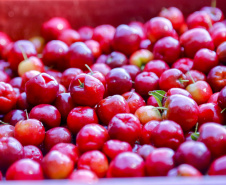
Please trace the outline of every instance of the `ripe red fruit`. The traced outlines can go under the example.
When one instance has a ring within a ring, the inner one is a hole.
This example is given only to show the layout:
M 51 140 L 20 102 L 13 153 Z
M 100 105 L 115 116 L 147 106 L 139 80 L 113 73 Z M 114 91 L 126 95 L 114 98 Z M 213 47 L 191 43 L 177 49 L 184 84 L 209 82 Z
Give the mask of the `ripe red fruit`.
M 197 70 L 189 70 L 191 71 L 187 71 L 185 74 L 188 81 L 189 80 L 188 84 L 192 84 L 194 80 L 195 82 L 197 81 L 206 81 L 206 75 L 203 73 Z M 191 78 L 192 76 L 192 80 Z
M 70 67 L 75 68 L 80 68 L 82 70 L 86 70 L 85 64 L 88 64 L 86 65 L 90 66 L 92 65 L 94 61 L 94 57 L 91 50 L 82 42 L 75 42 L 77 43 L 73 43 L 69 48 L 68 54 L 68 58 L 70 66 Z
M 96 113 L 93 108 L 87 107 L 78 107 L 80 106 L 73 108 L 68 115 L 67 120 L 67 125 L 68 129 L 73 133 L 71 134 L 77 134 L 81 129 L 84 126 L 91 123 L 97 123 L 98 125 L 98 118 Z
M 74 163 L 71 158 L 70 158 L 66 155 L 58 151 L 54 150 L 52 151 L 50 151 L 43 159 L 41 165 L 45 176 L 50 179 L 64 179 L 68 177 L 72 172 L 74 168 Z
M 95 59 L 97 59 L 101 54 L 102 53 L 101 48 L 99 42 L 98 42 L 94 40 L 89 40 L 84 42 L 86 45 L 91 51 Z
M 180 176 L 185 177 L 201 177 L 202 175 L 196 168 L 188 164 L 182 164 L 177 167 L 172 169 L 168 172 L 167 176 L 173 177 L 177 176 L 182 177 Z
M 52 104 L 55 99 L 58 93 L 59 89 L 59 85 L 55 78 L 45 73 L 42 73 L 34 77 L 27 82 L 25 86 L 25 91 L 27 96 L 27 100 L 29 104 L 35 105 L 42 104 Z
M 5 115 L 3 120 L 4 122 L 12 125 L 15 126 L 15 124 L 19 121 L 24 120 L 26 119 L 26 115 L 25 111 L 20 110 L 16 109 L 13 110 L 9 112 Z
M 146 159 L 150 153 L 154 151 L 155 147 L 151 145 L 147 144 L 143 144 L 145 145 L 140 146 L 137 151 L 137 155 L 138 153 L 145 161 Z
M 12 137 L 2 137 L 0 140 L 0 158 L 5 160 L 0 160 L 0 169 L 3 173 L 4 172 L 8 169 L 8 167 L 18 160 L 23 158 L 24 156 L 24 151 L 23 147 L 20 142 L 16 139 Z
M 103 63 L 97 63 L 97 60 L 95 64 L 94 64 L 90 67 L 92 71 L 98 71 L 102 74 L 104 75 L 102 76 L 106 76 L 107 74 L 111 69 L 107 64 Z
M 122 153 L 121 153 L 114 158 L 110 164 L 107 174 L 107 177 L 141 177 L 145 176 L 145 167 L 143 159 L 137 154 L 136 153 L 128 152 L 124 152 Z
M 42 170 L 41 165 L 37 162 L 31 159 L 21 159 L 12 164 L 8 169 L 6 173 L 6 180 L 40 180 L 44 179 L 43 171 Z
M 78 169 L 83 169 L 90 170 L 96 174 L 99 178 L 105 177 L 108 169 L 108 161 L 106 156 L 101 152 L 97 150 L 92 150 L 94 151 L 89 151 L 81 155 L 81 156 L 78 161 Z
M 119 95 L 112 95 L 114 96 L 109 96 L 106 98 L 100 101 L 96 108 L 96 112 L 100 120 L 103 124 L 108 125 L 109 121 L 117 114 L 120 113 L 128 113 L 130 112 L 128 104 L 124 97 Z
M 63 31 L 70 28 L 70 24 L 69 23 L 65 18 L 59 17 L 54 17 L 50 19 L 42 24 L 41 30 L 41 34 L 43 38 L 47 41 L 52 40 L 56 40 Z
M 86 74 L 81 74 L 72 80 L 70 85 L 69 90 L 70 93 L 74 103 L 78 105 L 88 106 L 92 107 L 94 106 L 102 100 L 104 95 L 105 89 L 103 84 L 97 79 L 90 75 Z
M 107 129 L 102 126 L 98 124 L 92 123 L 93 124 L 88 124 L 81 128 L 76 137 L 76 143 L 78 147 L 79 151 L 83 152 L 81 153 L 86 152 L 92 150 L 101 150 L 104 144 L 108 139 L 109 137 Z
M 160 149 L 156 149 L 147 156 L 145 163 L 146 170 L 146 174 L 149 176 L 166 176 L 169 170 L 173 169 L 175 165 L 173 160 L 174 152 L 172 149 L 166 148 L 158 148 Z
M 14 137 L 14 128 L 15 130 L 14 126 L 7 124 L 2 124 L 4 125 L 0 125 L 0 139 L 4 137 Z
M 141 38 L 137 31 L 135 29 L 124 24 L 120 25 L 119 25 L 116 29 L 112 43 L 114 50 L 119 51 L 125 54 L 126 55 L 130 55 L 134 52 L 139 49 L 139 45 L 140 45 Z
M 208 175 L 212 176 L 215 175 L 213 176 L 218 175 L 226 175 L 226 156 L 223 156 L 219 158 L 214 161 L 213 162 L 210 166 L 210 167 L 208 171 Z
M 71 143 L 59 143 L 55 145 L 51 148 L 50 152 L 51 151 L 55 151 L 54 150 L 61 152 L 61 153 L 66 155 L 67 156 L 73 161 L 76 166 L 77 164 L 77 162 L 79 158 L 80 154 L 80 153 L 77 146 Z
M 195 126 L 198 120 L 198 106 L 196 102 L 192 99 L 182 95 L 176 94 L 168 97 L 165 103 L 164 107 L 168 109 L 164 110 L 163 111 L 162 115 L 163 119 L 165 119 L 174 121 L 180 125 L 183 130 L 184 131 L 188 131 L 194 126 Z
M 128 142 L 129 143 L 132 145 L 136 142 L 135 141 L 139 139 L 141 131 L 141 126 L 140 122 L 138 118 L 132 114 L 128 113 L 122 113 L 120 114 L 116 114 L 111 120 L 108 125 L 108 132 L 111 139 L 115 139 Z
M 97 178 L 96 174 L 89 170 L 81 169 L 79 170 L 77 170 L 73 171 L 71 175 L 69 176 L 69 180 L 75 181 L 78 182 L 90 183 L 94 183 L 94 182 L 98 181 L 98 176 Z
M 210 150 L 211 154 L 212 157 L 215 158 L 222 156 L 226 154 L 225 148 L 226 144 L 226 130 L 223 126 L 213 122 L 209 122 L 204 124 L 199 128 L 199 133 L 200 135 L 198 139 L 198 141 L 200 141 L 204 143 L 208 148 Z
M 223 109 L 226 108 L 226 87 L 224 87 L 220 92 L 218 96 L 217 101 L 218 105 Z
M 178 69 L 184 73 L 186 73 L 186 72 L 191 70 L 192 69 L 194 64 L 193 60 L 192 60 L 188 58 L 181 58 L 179 59 L 175 62 L 173 63 L 172 68 L 174 68 Z
M 36 119 L 28 119 L 26 120 L 22 120 L 18 122 L 15 126 L 15 130 L 14 134 L 16 139 L 18 139 L 23 146 L 28 145 L 33 145 L 37 146 L 41 144 L 44 140 L 45 136 L 45 129 L 42 123 Z
M 123 65 L 122 68 L 126 70 L 126 71 L 130 76 L 132 80 L 133 81 L 134 81 L 136 77 L 141 71 L 142 70 L 138 67 L 134 65 Z
M 173 36 L 174 32 L 175 32 L 173 28 L 172 24 L 168 19 L 161 17 L 156 17 L 151 19 L 145 24 L 146 30 L 146 34 L 149 40 L 154 43 L 160 39 L 167 36 Z
M 17 100 L 16 93 L 10 84 L 4 82 L 0 82 L 0 113 L 3 114 L 8 113 L 15 105 Z
M 222 11 L 218 8 L 213 6 L 209 7 L 210 6 L 206 6 L 202 8 L 201 7 L 201 11 L 204 11 L 208 13 L 211 19 L 214 23 L 218 22 L 223 21 L 224 17 L 224 15 Z
M 81 39 L 80 35 L 76 30 L 72 29 L 64 29 L 59 35 L 57 39 L 64 42 L 65 43 L 69 46 L 75 42 L 77 42 L 81 41 Z
M 126 55 L 123 54 L 123 53 L 116 51 L 114 51 L 108 55 L 106 59 L 106 62 L 105 62 L 108 66 L 112 68 L 121 67 L 124 65 L 126 65 L 128 63 L 128 59 L 127 59 Z
M 11 39 L 10 38 L 6 33 L 2 32 L 0 32 L 0 41 L 1 39 L 0 46 L 0 58 L 3 58 L 3 54 L 4 50 L 7 46 L 8 45 L 11 43 Z
M 108 95 L 120 94 L 120 95 L 131 90 L 132 86 L 132 81 L 130 76 L 126 71 L 125 69 L 121 68 L 114 68 L 107 74 L 105 78 L 106 80 L 106 90 Z
M 187 57 L 192 58 L 194 57 L 196 52 L 202 48 L 206 48 L 212 50 L 214 49 L 214 45 L 211 37 L 208 32 L 204 29 L 200 28 L 195 28 L 190 30 L 189 30 L 185 32 L 185 33 L 181 35 L 180 39 L 180 43 L 183 48 L 184 48 L 184 52 Z
M 88 26 L 84 26 L 78 29 L 78 34 L 79 32 L 82 41 L 84 41 L 92 39 L 93 33 L 93 28 Z
M 72 137 L 71 133 L 67 128 L 61 127 L 56 127 L 54 128 L 53 128 L 47 131 L 45 136 L 44 143 L 44 147 L 46 152 L 47 152 L 55 145 L 59 143 L 71 143 Z
M 104 143 L 102 150 L 105 155 L 112 160 L 119 154 L 125 152 L 129 152 L 131 151 L 132 153 L 132 148 L 130 144 L 128 142 L 117 140 L 112 140 L 114 139 L 110 140 L 109 140 Z
M 33 160 L 39 163 L 41 163 L 42 159 L 43 159 L 43 155 L 40 149 L 37 147 L 33 145 L 26 145 L 28 146 L 24 146 L 24 158 L 28 158 Z
M 153 50 L 154 57 L 155 59 L 159 59 L 164 61 L 168 64 L 170 65 L 174 63 L 180 56 L 181 50 L 179 41 L 175 39 L 172 37 L 165 37 L 163 38 L 158 40 L 155 44 Z

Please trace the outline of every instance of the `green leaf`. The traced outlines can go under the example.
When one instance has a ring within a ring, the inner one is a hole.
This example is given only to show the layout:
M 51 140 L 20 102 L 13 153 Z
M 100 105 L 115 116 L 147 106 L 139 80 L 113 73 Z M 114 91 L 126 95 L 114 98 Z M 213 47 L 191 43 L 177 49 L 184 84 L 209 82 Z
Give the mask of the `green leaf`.
M 149 95 L 154 96 L 154 98 L 155 98 L 157 102 L 159 107 L 162 107 L 162 101 L 163 97 L 168 98 L 164 96 L 166 93 L 165 91 L 161 90 L 154 90 L 156 91 L 151 91 L 150 90 Z

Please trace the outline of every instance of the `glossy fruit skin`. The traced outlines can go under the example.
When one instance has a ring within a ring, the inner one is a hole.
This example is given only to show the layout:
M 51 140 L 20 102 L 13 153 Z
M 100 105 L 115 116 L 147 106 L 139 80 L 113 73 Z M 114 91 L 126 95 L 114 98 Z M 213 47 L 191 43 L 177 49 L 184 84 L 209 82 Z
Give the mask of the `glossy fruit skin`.
M 42 122 L 45 127 L 51 128 L 59 126 L 61 122 L 61 115 L 57 108 L 51 105 L 47 104 L 41 104 L 32 108 L 29 114 L 29 118 L 37 119 L 38 120 Z
M 59 143 L 55 145 L 51 148 L 50 152 L 51 151 L 55 151 L 54 150 L 61 152 L 61 153 L 66 155 L 67 156 L 73 161 L 76 166 L 80 155 L 80 154 L 79 150 L 77 146 L 71 143 Z
M 224 149 L 226 145 L 226 131 L 224 127 L 223 126 L 213 122 L 208 122 L 204 124 L 199 128 L 200 137 L 199 135 L 198 141 L 200 141 L 204 143 L 207 146 L 211 153 L 211 155 L 214 159 L 222 156 L 226 154 L 225 149 Z
M 219 25 L 219 28 L 217 28 L 213 29 L 211 36 L 213 40 L 214 44 L 216 48 L 221 44 L 226 41 L 226 30 L 225 26 L 223 27 L 224 26 L 220 27 Z
M 42 159 L 43 159 L 43 155 L 40 149 L 37 147 L 33 145 L 28 145 L 24 146 L 24 158 L 32 159 L 32 160 L 37 162 L 40 163 L 41 163 Z
M 73 108 L 68 115 L 67 120 L 67 125 L 68 129 L 73 133 L 71 134 L 77 134 L 81 129 L 84 126 L 91 123 L 95 123 L 98 124 L 98 118 L 96 113 L 95 110 L 90 107 L 83 107 L 79 106 L 74 108 Z
M 192 70 L 191 68 L 191 70 L 185 73 L 186 79 L 189 80 L 188 85 L 193 83 L 193 82 L 190 76 L 192 76 L 192 77 L 195 82 L 200 80 L 201 81 L 206 81 L 206 75 L 203 73 L 197 70 Z
M 98 42 L 94 40 L 88 40 L 84 42 L 86 45 L 91 51 L 95 59 L 97 59 L 102 53 L 101 48 L 99 42 Z
M 40 180 L 44 179 L 43 171 L 42 170 L 41 165 L 37 162 L 33 160 L 29 159 L 21 159 L 12 164 L 8 169 L 6 173 L 6 180 Z
M 125 69 L 121 68 L 114 68 L 107 74 L 105 78 L 106 80 L 106 88 L 108 95 L 120 94 L 120 95 L 131 90 L 132 86 L 132 81 L 130 76 L 126 71 Z
M 55 145 L 59 143 L 71 143 L 72 136 L 70 131 L 66 128 L 62 127 L 56 127 L 54 128 L 53 128 L 47 131 L 45 136 L 44 143 L 44 147 L 46 152 L 47 152 Z
M 162 9 L 159 14 L 160 17 L 163 17 L 169 19 L 172 24 L 174 29 L 177 31 L 179 31 L 181 27 L 184 22 L 184 18 L 183 14 L 180 9 L 179 9 L 175 7 L 170 7 L 168 8 Z
M 136 29 L 135 29 L 124 24 L 120 24 L 116 29 L 112 43 L 113 49 L 117 51 L 119 51 L 125 54 L 126 55 L 130 55 L 134 52 L 139 49 L 139 46 L 141 39 L 140 35 L 137 33 Z
M 226 156 L 221 156 L 223 157 L 220 157 L 214 161 L 213 162 L 210 166 L 209 170 L 208 171 L 208 175 L 212 176 L 221 175 L 225 175 L 226 173 Z
M 206 74 L 208 74 L 208 73 L 211 69 L 219 64 L 219 63 L 216 52 L 205 48 L 202 49 L 201 49 L 195 54 L 194 61 L 194 65 L 193 69 L 195 69 L 202 72 Z
M 152 52 L 146 49 L 141 49 L 136 51 L 131 55 L 129 60 L 130 64 L 134 65 L 140 68 L 141 68 L 150 61 L 154 59 L 154 56 Z
M 206 103 L 212 94 L 213 93 L 211 88 L 209 84 L 205 81 L 198 81 L 194 83 L 187 86 L 186 89 L 192 96 L 193 100 L 195 100 L 198 105 L 205 103 Z
M 126 71 L 130 76 L 132 80 L 133 81 L 134 81 L 136 77 L 141 71 L 142 70 L 138 67 L 134 65 L 125 65 L 121 67 L 126 70 Z
M 167 70 L 162 73 L 159 79 L 159 85 L 160 89 L 165 90 L 163 91 L 167 91 L 172 88 L 185 88 L 187 84 L 187 82 L 179 81 L 182 80 L 186 80 L 186 77 L 180 70 L 173 68 Z
M 210 17 L 213 22 L 214 23 L 218 22 L 223 21 L 224 17 L 224 14 L 223 13 L 219 8 L 210 6 L 205 6 L 201 8 L 201 11 L 204 11 L 208 13 Z
M 107 177 L 113 178 L 114 177 L 141 177 L 145 176 L 145 167 L 143 159 L 137 154 L 130 152 L 125 152 L 118 154 L 111 162 L 107 173 Z
M 93 33 L 92 39 L 98 41 L 100 44 L 101 49 L 103 52 L 104 53 L 109 53 L 112 51 L 112 47 L 111 44 L 116 30 L 115 29 L 112 25 L 106 24 L 102 25 L 101 25 L 94 28 Z
M 24 151 L 23 147 L 20 142 L 16 139 L 12 137 L 2 137 L 0 140 L 1 147 L 0 148 L 0 158 L 5 160 L 0 160 L 0 169 L 3 173 L 4 172 L 8 169 L 8 167 L 18 160 L 23 158 L 24 156 Z
M 147 144 L 143 144 L 139 149 L 138 147 L 137 154 L 140 155 L 145 161 L 146 159 L 147 158 L 149 154 L 155 150 L 155 147 L 151 145 Z
M 226 63 L 226 59 L 225 55 L 226 49 L 226 42 L 221 43 L 219 46 L 218 46 L 216 51 L 219 61 L 223 63 L 224 65 Z
M 60 70 L 64 70 L 64 69 L 69 67 L 67 59 L 67 54 L 69 49 L 66 43 L 63 42 L 59 40 L 53 40 L 49 42 L 45 45 L 45 46 L 42 53 L 43 53 L 43 62 L 46 66 L 50 66 Z
M 33 145 L 37 146 L 41 144 L 44 140 L 45 136 L 45 129 L 42 123 L 36 119 L 28 119 L 26 120 L 22 120 L 18 122 L 15 126 L 15 130 L 14 134 L 16 139 L 18 139 L 23 146 L 28 145 Z
M 213 122 L 221 124 L 225 123 L 224 122 L 224 115 L 221 113 L 222 109 L 215 103 L 205 103 L 200 105 L 199 106 L 199 117 L 198 121 L 199 125 L 201 125 L 207 122 Z
M 8 45 L 12 42 L 10 38 L 6 33 L 2 32 L 0 32 L 0 44 L 1 42 L 0 47 L 0 57 L 3 58 L 2 54 L 3 56 L 3 52 L 5 48 L 6 46 L 7 48 L 7 44 Z
M 217 93 L 213 93 L 210 97 L 207 103 L 214 103 L 219 105 L 218 102 L 218 100 L 219 92 L 215 92 Z
M 132 148 L 131 146 L 128 142 L 112 139 L 107 141 L 106 141 L 103 146 L 102 150 L 105 155 L 112 160 L 119 154 L 125 152 L 132 152 Z
M 67 156 L 58 151 L 57 151 L 53 150 L 55 151 L 50 151 L 43 159 L 41 165 L 45 176 L 50 179 L 63 179 L 68 177 L 72 172 L 74 168 L 74 162 Z
M 202 48 L 206 48 L 212 50 L 214 49 L 214 45 L 212 39 L 209 34 L 205 29 L 199 28 L 194 28 L 192 29 L 187 31 L 183 34 L 181 35 L 180 39 L 180 43 L 183 48 L 184 46 L 184 51 L 186 56 L 190 58 L 193 58 L 198 50 Z
M 0 113 L 3 114 L 8 113 L 15 105 L 17 100 L 16 93 L 10 84 L 4 82 L 0 82 Z
M 103 127 L 104 126 L 98 124 L 92 123 L 93 124 L 88 124 L 81 128 L 76 137 L 76 144 L 78 147 L 79 151 L 83 153 L 92 150 L 101 150 L 105 142 L 109 139 L 109 135 L 107 129 Z
M 102 74 L 104 75 L 102 76 L 106 76 L 107 74 L 111 69 L 109 66 L 104 63 L 97 63 L 97 60 L 95 64 L 94 64 L 90 67 L 92 70 L 93 71 L 98 71 Z
M 34 77 L 26 83 L 25 87 L 25 91 L 27 95 L 27 99 L 28 103 L 33 105 L 44 104 L 51 104 L 55 99 L 58 93 L 59 89 L 59 85 L 55 78 L 45 73 L 41 73 L 41 74 Z
M 167 36 L 172 36 L 174 34 L 174 30 L 172 24 L 168 19 L 161 17 L 156 17 L 151 19 L 145 24 L 146 30 L 146 34 L 149 40 L 154 43 L 160 39 Z
M 69 48 L 68 53 L 68 58 L 70 67 L 76 68 L 80 68 L 82 70 L 86 70 L 85 64 L 88 64 L 86 65 L 90 66 L 92 65 L 94 61 L 94 57 L 91 50 L 82 42 L 75 42 L 77 43 L 73 43 Z
M 180 125 L 183 130 L 184 131 L 188 131 L 197 123 L 198 119 L 198 106 L 196 102 L 192 99 L 182 95 L 176 94 L 168 97 L 165 103 L 164 107 L 168 109 L 167 110 L 163 110 L 162 116 L 164 120 L 166 119 L 174 121 Z
M 207 81 L 211 87 L 214 92 L 218 92 L 219 91 L 223 88 L 225 87 L 226 83 L 226 79 L 224 77 L 226 73 L 226 66 L 219 65 L 221 66 L 217 66 L 211 69 L 207 76 Z
M 60 113 L 62 121 L 68 120 L 67 119 L 67 117 L 70 112 L 75 106 L 75 105 L 71 97 L 70 93 L 60 93 L 62 94 L 58 94 L 54 102 L 54 105 Z
M 116 114 L 111 120 L 108 125 L 108 132 L 111 139 L 115 139 L 128 142 L 129 143 L 132 145 L 136 142 L 135 141 L 139 139 L 141 131 L 141 124 L 138 118 L 132 114 L 128 113 L 123 113 L 119 114 Z
M 130 111 L 130 113 L 134 114 L 137 109 L 141 107 L 146 105 L 146 104 L 144 100 L 138 93 L 131 91 L 129 92 L 127 92 L 121 95 L 126 99 L 126 100 L 128 104 Z
M 45 40 L 48 41 L 57 39 L 61 33 L 65 30 L 70 28 L 70 24 L 69 23 L 65 18 L 59 17 L 54 17 L 50 19 L 42 24 L 41 31 L 42 38 L 43 36 Z
M 175 166 L 173 159 L 174 153 L 175 152 L 171 149 L 167 148 L 158 148 L 160 149 L 156 149 L 148 155 L 145 162 L 146 172 L 147 176 L 166 176 L 169 170 L 173 169 Z
M 127 59 L 126 55 L 123 54 L 123 53 L 116 51 L 111 52 L 109 55 L 108 55 L 105 63 L 110 67 L 112 68 L 121 67 L 126 64 L 128 63 L 128 59 Z
M 155 73 L 151 72 L 142 72 L 136 76 L 135 80 L 135 84 L 134 86 L 137 93 L 141 95 L 141 96 L 145 98 L 149 96 L 148 93 L 150 91 L 157 90 L 159 87 L 159 79 L 157 75 Z
M 163 121 L 162 121 L 158 124 L 157 124 L 153 130 L 153 132 L 151 135 L 151 140 L 152 144 L 156 147 L 167 147 L 172 149 L 175 150 L 184 142 L 184 135 L 180 125 L 173 121 L 167 120 Z
M 220 92 L 218 96 L 217 101 L 218 105 L 223 109 L 226 108 L 226 87 L 224 87 Z
M 92 39 L 93 33 L 93 28 L 89 26 L 84 26 L 78 29 L 78 34 L 79 32 L 82 41 L 84 41 Z
M 184 73 L 186 73 L 186 72 L 191 70 L 192 69 L 194 65 L 194 61 L 192 59 L 186 58 L 181 58 L 179 59 L 175 62 L 173 63 L 172 68 L 174 68 L 178 69 Z
M 167 176 L 173 177 L 177 176 L 190 177 L 201 177 L 202 175 L 200 171 L 199 171 L 194 167 L 188 164 L 182 164 L 177 167 L 173 169 L 168 172 Z
M 92 150 L 94 151 L 89 151 L 81 155 L 81 156 L 78 161 L 78 169 L 83 169 L 90 170 L 96 174 L 99 178 L 105 177 L 108 169 L 108 161 L 106 156 L 101 152 L 97 150 Z
M 153 72 L 159 77 L 160 77 L 162 73 L 170 68 L 168 64 L 162 60 L 153 60 L 149 62 L 145 65 L 143 72 Z
M 20 110 L 16 109 L 13 110 L 9 112 L 5 115 L 3 120 L 5 123 L 9 123 L 11 125 L 15 126 L 16 123 L 21 120 L 25 120 L 26 119 L 26 115 L 25 111 Z
M 96 174 L 89 170 L 81 169 L 80 170 L 76 170 L 72 172 L 73 173 L 69 176 L 69 180 L 75 181 L 78 182 L 92 183 L 98 181 L 98 176 L 97 178 Z
M 69 89 L 69 91 L 71 95 L 73 102 L 78 105 L 87 106 L 93 107 L 94 106 L 102 100 L 104 95 L 105 89 L 104 85 L 97 79 L 90 75 L 86 74 L 81 74 L 72 80 Z M 82 86 L 80 83 L 80 82 L 83 84 Z
M 96 112 L 100 121 L 105 125 L 108 125 L 110 120 L 112 119 L 112 117 L 119 113 L 128 113 L 130 112 L 128 104 L 124 97 L 120 95 L 112 95 L 114 96 L 109 96 L 106 98 L 100 101 L 96 108 Z
M 14 126 L 6 124 L 7 125 L 0 125 L 0 139 L 3 137 L 14 137 L 14 130 L 15 130 Z
M 77 42 L 81 41 L 81 38 L 79 34 L 76 30 L 72 29 L 66 29 L 62 31 L 61 34 L 60 33 L 57 39 L 64 42 L 65 43 L 69 46 L 75 42 Z
M 189 164 L 201 171 L 205 171 L 208 167 L 210 163 L 211 159 L 211 154 L 209 150 L 204 143 L 196 141 L 187 141 L 183 143 L 182 143 L 177 150 L 174 157 L 175 161 L 178 165 L 181 164 L 185 164 L 183 163 Z
M 21 47 L 23 49 L 28 58 L 32 56 L 36 56 L 37 54 L 36 50 L 34 46 L 30 41 L 26 40 L 19 40 L 15 42 L 14 42 L 11 49 L 10 50 L 8 56 L 8 62 L 10 63 L 10 67 L 15 71 L 17 72 L 18 66 L 20 62 L 24 60 L 22 53 Z
M 155 44 L 153 50 L 154 57 L 155 59 L 159 59 L 164 61 L 168 64 L 170 65 L 174 63 L 180 56 L 180 54 L 181 50 L 179 41 L 175 39 L 172 37 L 165 37 L 163 38 L 158 40 Z
M 31 70 L 31 71 L 26 72 L 22 75 L 21 79 L 22 78 L 20 90 L 22 92 L 26 91 L 25 90 L 25 86 L 26 82 L 30 80 L 32 78 L 40 74 L 40 72 L 35 70 Z

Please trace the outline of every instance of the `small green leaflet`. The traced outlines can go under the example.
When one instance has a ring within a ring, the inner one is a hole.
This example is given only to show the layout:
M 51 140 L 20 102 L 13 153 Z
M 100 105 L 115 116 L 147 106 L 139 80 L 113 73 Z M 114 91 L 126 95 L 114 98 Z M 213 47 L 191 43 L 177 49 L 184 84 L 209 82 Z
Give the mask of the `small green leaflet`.
M 155 96 L 153 97 L 155 98 L 157 102 L 159 107 L 162 107 L 162 100 L 164 96 L 165 98 L 164 94 L 165 96 L 166 92 L 162 90 L 154 90 L 156 91 L 151 91 L 150 90 L 149 95 Z

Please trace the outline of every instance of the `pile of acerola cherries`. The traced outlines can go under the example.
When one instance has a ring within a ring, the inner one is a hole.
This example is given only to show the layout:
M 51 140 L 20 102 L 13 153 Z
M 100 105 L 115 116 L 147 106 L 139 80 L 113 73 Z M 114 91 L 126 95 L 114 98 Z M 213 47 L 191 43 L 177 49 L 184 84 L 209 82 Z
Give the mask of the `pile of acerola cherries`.
M 192 13 L 185 19 L 179 8 L 172 7 L 161 10 L 158 16 L 150 19 L 146 23 L 134 22 L 116 27 L 107 24 L 98 26 L 94 28 L 87 26 L 82 27 L 77 30 L 72 29 L 68 21 L 60 17 L 55 17 L 43 23 L 41 30 L 41 36 L 34 37 L 29 40 L 20 40 L 13 42 L 6 33 L 0 32 L 0 116 L 1 120 L 0 131 L 0 179 L 7 180 L 67 179 L 88 182 L 95 182 L 102 178 L 157 176 L 182 176 L 197 177 L 219 175 L 226 175 L 226 99 L 226 23 L 222 11 L 215 7 L 204 7 L 200 10 Z

